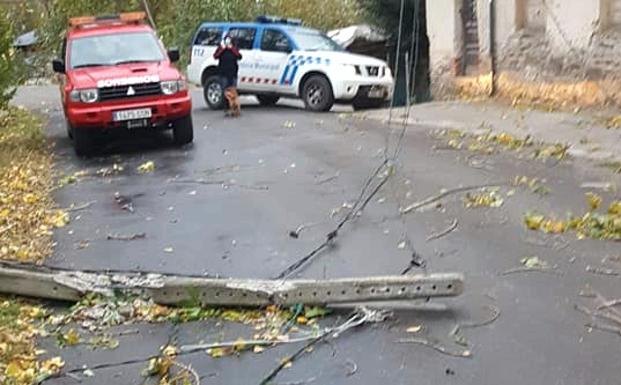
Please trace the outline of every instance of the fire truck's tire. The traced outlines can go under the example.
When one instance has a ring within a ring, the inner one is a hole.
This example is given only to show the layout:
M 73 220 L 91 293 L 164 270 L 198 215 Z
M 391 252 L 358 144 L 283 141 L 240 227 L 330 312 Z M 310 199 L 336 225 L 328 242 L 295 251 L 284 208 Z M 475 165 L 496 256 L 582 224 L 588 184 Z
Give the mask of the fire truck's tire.
M 334 104 L 334 97 L 332 88 L 330 82 L 325 76 L 319 75 L 313 75 L 306 80 L 302 88 L 302 98 L 307 109 L 312 111 L 321 112 L 329 111 Z
M 210 109 L 215 110 L 220 110 L 226 107 L 226 105 L 222 83 L 221 77 L 213 75 L 207 78 L 204 85 L 203 92 L 204 99 L 206 104 Z
M 94 135 L 89 129 L 82 129 L 73 127 L 71 131 L 72 131 L 74 146 L 75 151 L 78 156 L 86 156 L 91 155 L 94 149 L 94 144 L 95 140 Z
M 66 129 L 67 135 L 69 139 L 73 139 L 73 129 L 71 125 L 67 119 L 66 124 Z
M 173 126 L 173 132 L 174 140 L 177 145 L 182 145 L 190 143 L 193 141 L 193 124 L 191 115 L 189 115 L 176 121 Z
M 261 106 L 272 106 L 276 104 L 280 98 L 279 96 L 269 95 L 256 95 L 257 98 Z

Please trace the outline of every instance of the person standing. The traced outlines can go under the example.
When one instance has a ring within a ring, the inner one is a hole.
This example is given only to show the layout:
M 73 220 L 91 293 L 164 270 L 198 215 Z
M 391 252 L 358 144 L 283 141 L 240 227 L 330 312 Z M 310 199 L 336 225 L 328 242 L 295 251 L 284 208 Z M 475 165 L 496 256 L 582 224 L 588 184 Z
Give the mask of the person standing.
M 232 38 L 228 35 L 227 35 L 214 54 L 214 58 L 219 61 L 218 67 L 219 73 L 223 81 L 224 95 L 228 102 L 229 108 L 227 115 L 235 117 L 239 116 L 241 112 L 239 99 L 239 95 L 237 91 L 237 82 L 239 66 L 238 62 L 243 58 L 241 54 L 235 45 Z

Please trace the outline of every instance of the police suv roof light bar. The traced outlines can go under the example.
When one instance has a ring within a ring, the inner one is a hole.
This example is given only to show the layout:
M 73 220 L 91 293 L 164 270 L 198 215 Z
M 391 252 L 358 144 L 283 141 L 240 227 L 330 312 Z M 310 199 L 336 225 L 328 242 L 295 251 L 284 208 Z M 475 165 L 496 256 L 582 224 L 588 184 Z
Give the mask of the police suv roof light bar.
M 298 26 L 302 26 L 302 20 L 300 19 L 283 18 L 283 17 L 267 15 L 257 16 L 256 21 L 257 23 L 268 24 L 284 24 Z

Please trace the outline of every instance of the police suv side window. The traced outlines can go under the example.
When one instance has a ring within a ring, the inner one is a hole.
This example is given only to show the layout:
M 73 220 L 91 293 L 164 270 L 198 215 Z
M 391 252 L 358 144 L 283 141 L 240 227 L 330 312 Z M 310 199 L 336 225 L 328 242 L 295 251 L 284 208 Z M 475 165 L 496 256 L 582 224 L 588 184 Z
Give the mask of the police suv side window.
M 278 52 L 290 52 L 291 50 L 288 38 L 284 33 L 278 30 L 270 29 L 266 29 L 263 33 L 261 44 L 261 50 L 265 51 Z
M 195 45 L 210 46 L 217 46 L 221 42 L 223 29 L 218 27 L 205 27 L 200 30 L 197 36 L 195 41 Z
M 256 28 L 231 28 L 228 32 L 228 34 L 234 41 L 238 49 L 247 49 L 249 50 L 253 48 L 256 32 Z

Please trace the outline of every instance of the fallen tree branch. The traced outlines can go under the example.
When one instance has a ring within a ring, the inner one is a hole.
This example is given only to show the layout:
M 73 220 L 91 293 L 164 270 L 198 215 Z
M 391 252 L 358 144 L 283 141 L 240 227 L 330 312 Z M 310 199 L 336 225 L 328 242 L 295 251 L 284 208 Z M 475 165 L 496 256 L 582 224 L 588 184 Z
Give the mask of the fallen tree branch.
M 334 175 L 320 180 L 315 183 L 317 185 L 321 185 L 332 181 L 338 179 L 338 178 L 340 175 L 340 173 L 338 172 Z
M 355 311 L 353 315 L 345 322 L 339 326 L 334 328 L 325 330 L 319 335 L 310 340 L 310 341 L 288 358 L 282 360 L 280 364 L 265 377 L 263 379 L 260 383 L 260 385 L 267 385 L 286 367 L 292 363 L 309 350 L 313 346 L 322 341 L 328 338 L 337 338 L 343 333 L 349 330 L 368 323 L 373 323 L 382 322 L 390 317 L 390 313 L 380 310 L 372 310 L 362 307 Z
M 406 214 L 436 202 L 444 198 L 453 194 L 475 190 L 484 188 L 489 187 L 500 187 L 506 183 L 494 183 L 492 184 L 485 184 L 462 187 L 446 190 L 437 195 L 432 196 L 425 199 L 421 201 L 415 202 L 408 206 L 400 210 L 402 214 Z
M 586 271 L 594 274 L 610 276 L 617 276 L 621 275 L 621 272 L 612 269 L 600 267 L 594 267 L 590 265 L 586 266 Z
M 458 222 L 457 218 L 455 218 L 448 228 L 438 233 L 435 233 L 428 236 L 426 240 L 428 242 L 430 241 L 439 239 L 449 234 L 455 230 L 458 226 Z
M 491 311 L 491 316 L 487 319 L 480 322 L 473 322 L 469 323 L 457 324 L 453 330 L 449 335 L 456 335 L 461 329 L 470 328 L 474 328 L 486 326 L 496 321 L 500 316 L 501 312 L 499 308 L 495 306 L 491 305 L 484 306 Z
M 551 274 L 556 275 L 561 275 L 563 274 L 555 269 L 547 267 L 518 267 L 516 268 L 510 269 L 505 271 L 500 274 L 503 275 L 507 275 L 521 273 L 538 272 Z
M 596 323 L 587 323 L 585 326 L 588 328 L 595 329 L 612 333 L 621 336 L 621 328 L 616 327 L 608 325 L 604 325 Z
M 1 235 L 13 228 L 15 225 L 16 224 L 11 224 L 1 229 L 0 230 L 0 235 Z
M 70 207 L 65 209 L 64 211 L 69 212 L 74 212 L 84 210 L 89 208 L 97 201 L 90 201 L 81 205 L 75 206 Z
M 185 372 L 190 374 L 194 379 L 194 381 L 193 385 L 200 385 L 201 383 L 200 378 L 197 372 L 189 365 L 187 365 L 187 366 L 176 361 L 171 359 L 170 361 L 173 366 L 175 366 Z M 177 376 L 177 379 L 182 379 L 184 375 L 179 375 L 181 376 Z M 172 383 L 170 384 L 175 384 L 176 382 L 172 380 L 168 382 Z M 184 384 L 186 384 L 185 381 Z
M 452 357 L 465 358 L 470 358 L 472 355 L 471 350 L 455 351 L 450 350 L 443 346 L 438 343 L 423 339 L 417 338 L 411 338 L 407 339 L 403 339 L 397 340 L 398 343 L 407 344 L 416 344 L 428 347 L 433 349 L 441 353 Z
M 184 184 L 191 184 L 212 185 L 220 185 L 227 184 L 227 181 L 221 180 L 215 180 L 215 181 L 200 179 L 186 180 L 172 179 L 174 180 L 169 180 L 169 183 Z
M 109 240 L 130 241 L 139 239 L 143 239 L 146 238 L 146 233 L 138 233 L 130 235 L 112 234 L 108 234 L 106 238 L 108 240 Z

